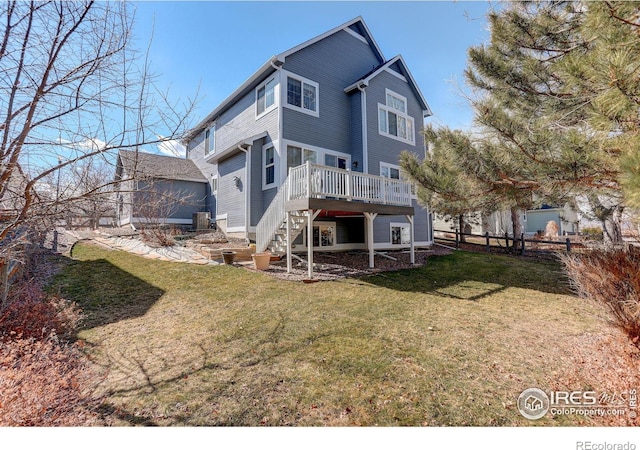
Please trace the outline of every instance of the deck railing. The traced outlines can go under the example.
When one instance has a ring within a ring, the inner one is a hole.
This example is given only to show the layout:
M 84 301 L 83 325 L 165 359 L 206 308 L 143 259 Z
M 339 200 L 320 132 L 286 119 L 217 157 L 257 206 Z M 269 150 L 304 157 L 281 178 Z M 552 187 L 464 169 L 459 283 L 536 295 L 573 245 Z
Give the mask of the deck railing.
M 285 203 L 291 200 L 310 198 L 322 198 L 401 206 L 412 206 L 412 195 L 411 184 L 404 181 L 326 166 L 308 163 L 292 168 L 256 228 L 256 251 L 261 252 L 267 249 L 276 232 L 284 222 L 286 218 Z
M 305 198 L 327 198 L 352 201 L 352 200 L 378 204 L 402 206 L 411 206 L 412 196 L 411 184 L 404 181 L 327 166 L 317 165 L 307 162 L 306 164 L 290 169 L 289 178 L 290 195 L 289 200 Z
M 283 223 L 286 218 L 285 203 L 289 196 L 289 179 L 288 177 L 280 187 L 276 195 L 263 215 L 256 227 L 256 252 L 264 252 L 268 247 L 274 235 L 278 229 Z

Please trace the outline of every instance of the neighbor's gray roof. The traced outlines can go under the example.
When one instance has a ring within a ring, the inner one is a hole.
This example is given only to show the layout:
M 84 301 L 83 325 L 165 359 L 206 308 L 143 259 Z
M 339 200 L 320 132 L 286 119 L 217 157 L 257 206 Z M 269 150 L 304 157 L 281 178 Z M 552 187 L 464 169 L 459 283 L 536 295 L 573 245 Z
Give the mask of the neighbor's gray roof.
M 207 182 L 206 178 L 201 172 L 192 160 L 181 158 L 127 150 L 119 150 L 119 158 L 127 175 L 134 178 L 138 176 L 172 180 L 190 181 L 199 182 Z

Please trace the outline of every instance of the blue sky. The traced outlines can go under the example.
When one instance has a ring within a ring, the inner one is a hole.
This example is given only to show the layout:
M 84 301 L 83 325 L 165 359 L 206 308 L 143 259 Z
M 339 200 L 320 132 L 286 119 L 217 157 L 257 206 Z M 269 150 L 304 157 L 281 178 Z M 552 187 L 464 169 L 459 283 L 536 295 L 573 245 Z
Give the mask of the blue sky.
M 471 128 L 472 113 L 456 86 L 463 86 L 468 47 L 483 43 L 489 39 L 485 14 L 491 5 L 485 1 L 414 1 L 410 2 L 364 1 L 348 2 L 264 1 L 252 2 L 236 1 L 226 2 L 204 1 L 143 1 L 136 4 L 136 25 L 134 30 L 140 50 L 146 48 L 153 29 L 150 58 L 152 71 L 158 75 L 158 83 L 162 89 L 170 88 L 170 98 L 193 97 L 199 85 L 200 103 L 193 121 L 198 122 L 273 55 L 284 51 L 358 16 L 362 16 L 387 60 L 401 53 L 435 115 L 427 121 L 455 128 Z

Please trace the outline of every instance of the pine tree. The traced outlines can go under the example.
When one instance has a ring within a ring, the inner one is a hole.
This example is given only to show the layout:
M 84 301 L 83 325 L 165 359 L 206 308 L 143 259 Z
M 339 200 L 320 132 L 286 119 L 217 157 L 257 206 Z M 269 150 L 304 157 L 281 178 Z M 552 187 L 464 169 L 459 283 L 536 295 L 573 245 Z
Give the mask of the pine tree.
M 620 223 L 625 202 L 640 204 L 640 166 L 638 130 L 638 116 L 640 56 L 638 3 L 606 2 L 512 2 L 489 14 L 491 42 L 470 49 L 466 78 L 473 91 L 470 101 L 475 113 L 475 122 L 480 131 L 474 139 L 443 127 L 425 131 L 429 140 L 456 150 L 448 153 L 454 164 L 465 176 L 474 177 L 479 188 L 466 195 L 494 195 L 498 204 L 512 209 L 533 207 L 545 203 L 561 205 L 578 197 L 591 199 L 594 207 L 607 205 L 599 209 L 606 233 L 612 242 L 621 240 Z

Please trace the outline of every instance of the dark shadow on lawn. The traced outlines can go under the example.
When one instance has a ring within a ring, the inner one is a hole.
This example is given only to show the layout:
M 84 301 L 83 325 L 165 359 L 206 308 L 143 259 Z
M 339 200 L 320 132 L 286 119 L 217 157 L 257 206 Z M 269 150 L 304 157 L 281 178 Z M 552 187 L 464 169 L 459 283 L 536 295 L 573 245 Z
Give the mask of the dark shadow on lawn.
M 56 276 L 51 286 L 51 290 L 58 291 L 67 299 L 75 301 L 82 310 L 85 316 L 80 329 L 88 329 L 144 315 L 155 302 L 164 294 L 163 290 L 146 282 L 115 266 L 105 259 L 80 261 L 72 259 Z
M 546 293 L 571 295 L 571 291 L 562 270 L 560 263 L 553 261 L 528 260 L 517 258 L 459 251 L 445 256 L 435 256 L 429 257 L 425 266 L 419 268 L 382 273 L 361 278 L 365 282 L 390 289 L 409 292 L 425 293 L 464 300 L 475 301 L 511 287 L 534 290 Z

